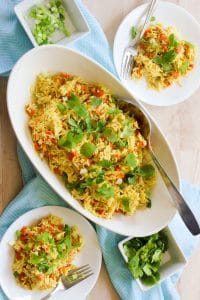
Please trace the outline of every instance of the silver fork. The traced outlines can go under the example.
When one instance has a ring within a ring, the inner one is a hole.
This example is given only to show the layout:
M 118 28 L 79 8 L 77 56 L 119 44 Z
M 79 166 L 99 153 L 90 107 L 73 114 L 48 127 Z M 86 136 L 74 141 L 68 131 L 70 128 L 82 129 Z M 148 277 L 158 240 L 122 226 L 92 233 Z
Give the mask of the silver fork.
M 59 291 L 63 291 L 68 289 L 84 280 L 94 274 L 91 269 L 89 265 L 88 264 L 79 268 L 69 271 L 67 275 L 65 275 L 61 276 L 60 280 L 57 285 L 52 291 L 51 293 L 50 293 L 46 296 L 40 299 L 42 300 L 46 300 Z
M 127 79 L 130 74 L 133 64 L 133 58 L 137 53 L 137 46 L 146 29 L 153 14 L 158 1 L 159 0 L 151 0 L 146 13 L 146 17 L 144 23 L 140 32 L 136 37 L 134 40 L 132 45 L 125 48 L 122 59 L 120 75 L 121 78 Z

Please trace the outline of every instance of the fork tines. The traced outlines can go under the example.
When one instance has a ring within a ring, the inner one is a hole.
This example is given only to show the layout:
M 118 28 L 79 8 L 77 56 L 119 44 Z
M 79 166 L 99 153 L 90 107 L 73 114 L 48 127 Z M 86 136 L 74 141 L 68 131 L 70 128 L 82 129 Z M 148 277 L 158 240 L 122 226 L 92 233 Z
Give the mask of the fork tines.
M 91 269 L 89 265 L 88 264 L 79 268 L 69 271 L 67 275 L 62 277 L 62 281 L 65 287 L 68 288 L 70 286 L 72 286 L 84 280 L 94 274 Z

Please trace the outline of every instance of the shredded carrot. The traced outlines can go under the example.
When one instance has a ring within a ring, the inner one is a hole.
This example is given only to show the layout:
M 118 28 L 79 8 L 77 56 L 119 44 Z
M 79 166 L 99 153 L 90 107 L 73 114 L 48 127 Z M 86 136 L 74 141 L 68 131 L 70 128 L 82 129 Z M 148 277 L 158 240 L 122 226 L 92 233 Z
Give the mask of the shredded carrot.
M 94 92 L 93 91 L 94 96 L 99 97 L 103 96 L 105 94 L 104 91 L 98 88 L 96 88 Z
M 174 79 L 177 79 L 179 76 L 179 72 L 178 71 L 174 71 L 172 75 Z
M 73 151 L 72 151 L 68 153 L 68 158 L 70 161 L 74 160 L 72 159 L 78 155 L 78 153 L 74 151 Z
M 60 173 L 60 169 L 57 167 L 56 166 L 53 170 L 54 173 L 59 175 Z

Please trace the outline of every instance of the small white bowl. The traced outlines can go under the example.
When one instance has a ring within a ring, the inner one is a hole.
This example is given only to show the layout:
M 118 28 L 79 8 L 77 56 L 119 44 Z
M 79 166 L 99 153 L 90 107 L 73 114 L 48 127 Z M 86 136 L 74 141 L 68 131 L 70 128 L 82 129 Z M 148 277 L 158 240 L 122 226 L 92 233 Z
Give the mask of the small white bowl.
M 65 37 L 63 33 L 56 33 L 52 39 L 56 40 L 53 44 L 66 45 L 79 39 L 83 37 L 89 33 L 90 29 L 85 18 L 77 5 L 75 0 L 63 0 L 63 5 L 65 9 L 66 15 L 67 17 L 65 21 L 66 28 L 72 33 L 69 37 Z M 39 4 L 48 3 L 48 1 L 40 0 L 25 0 L 17 4 L 14 8 L 15 12 L 20 22 L 32 43 L 35 47 L 39 46 L 34 37 L 31 31 L 31 26 L 33 25 L 31 21 L 28 17 L 28 13 L 31 7 Z
M 146 291 L 165 280 L 166 278 L 171 276 L 181 270 L 186 264 L 186 259 L 182 251 L 179 247 L 169 228 L 170 227 L 167 227 L 163 229 L 163 230 L 166 235 L 168 239 L 168 250 L 164 253 L 161 261 L 160 272 L 160 279 L 158 283 L 151 286 L 146 286 L 148 285 L 143 284 L 142 280 L 138 279 L 136 279 L 137 282 L 140 287 L 143 291 Z M 126 242 L 134 238 L 135 237 L 129 237 L 119 242 L 118 247 L 126 263 L 128 262 L 128 258 L 125 254 L 123 246 Z

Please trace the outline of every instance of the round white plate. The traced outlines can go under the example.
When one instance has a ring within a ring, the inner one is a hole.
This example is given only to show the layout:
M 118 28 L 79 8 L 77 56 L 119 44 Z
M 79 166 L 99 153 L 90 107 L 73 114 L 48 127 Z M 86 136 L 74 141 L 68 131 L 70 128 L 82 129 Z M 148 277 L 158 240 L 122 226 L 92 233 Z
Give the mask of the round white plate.
M 13 223 L 11 225 L 6 232 L 3 237 L 0 244 L 1 261 L 0 276 L 0 284 L 7 297 L 12 300 L 38 300 L 47 295 L 50 290 L 42 292 L 40 291 L 31 291 L 21 288 L 16 282 L 12 272 L 12 265 L 14 256 L 14 252 L 12 248 L 9 244 L 9 242 L 15 240 L 15 231 L 26 225 L 30 225 L 49 214 L 53 214 L 62 218 L 67 225 L 77 225 L 80 233 L 84 239 L 84 245 L 78 256 L 74 261 L 74 264 L 78 266 L 89 264 L 94 274 L 85 280 L 66 291 L 58 293 L 51 297 L 51 300 L 67 300 L 84 299 L 89 293 L 95 284 L 99 275 L 102 257 L 100 248 L 95 231 L 89 222 L 76 212 L 66 208 L 58 206 L 46 206 L 34 209 L 24 214 Z
M 181 79 L 181 86 L 176 83 L 170 87 L 160 91 L 155 91 L 147 87 L 145 79 L 138 80 L 126 79 L 128 80 L 121 79 L 127 88 L 132 91 L 137 99 L 149 104 L 159 106 L 167 106 L 179 103 L 185 100 L 193 94 L 200 84 L 200 26 L 193 16 L 187 12 L 184 8 L 169 2 L 159 2 L 153 15 L 155 16 L 156 22 L 160 22 L 165 26 L 171 26 L 175 27 L 181 38 L 190 42 L 196 46 L 197 56 L 194 69 Z M 114 62 L 118 73 L 120 77 L 121 62 L 124 50 L 127 45 L 131 44 L 130 30 L 132 26 L 135 26 L 143 15 L 147 7 L 147 3 L 138 7 L 128 14 L 122 22 L 117 31 L 114 42 L 113 51 Z

